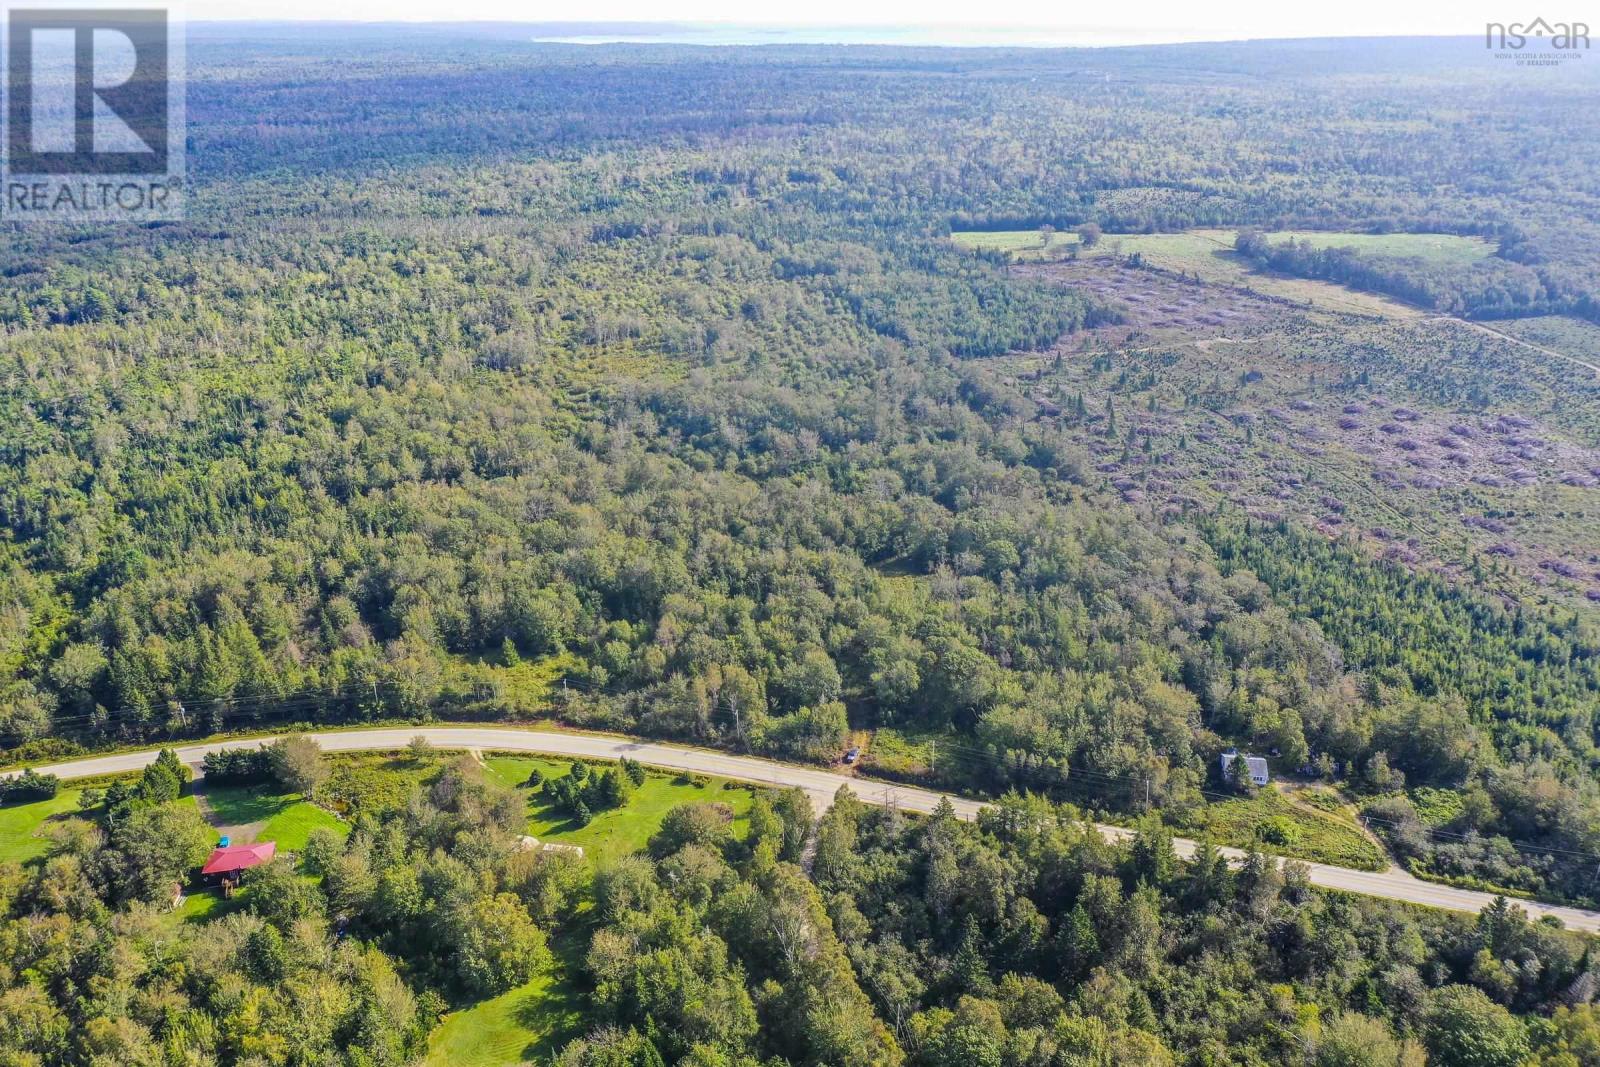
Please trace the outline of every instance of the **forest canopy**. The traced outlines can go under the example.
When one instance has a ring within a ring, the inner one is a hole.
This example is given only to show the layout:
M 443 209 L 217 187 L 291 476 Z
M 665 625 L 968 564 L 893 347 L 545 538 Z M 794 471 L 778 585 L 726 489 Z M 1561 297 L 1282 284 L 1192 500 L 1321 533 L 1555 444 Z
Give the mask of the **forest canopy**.
M 1233 227 L 1245 257 L 1283 274 L 1380 290 L 1444 315 L 1594 315 L 1600 274 L 1594 73 L 1567 68 L 1539 82 L 1413 42 L 1018 52 L 797 48 L 700 50 L 541 47 L 494 28 L 461 29 L 445 55 L 430 31 L 369 27 L 247 40 L 210 27 L 192 47 L 190 215 L 182 222 L 123 229 L 7 228 L 0 259 L 0 743 L 8 762 L 290 724 L 539 718 L 821 763 L 872 731 L 923 754 L 902 776 L 1005 800 L 975 825 L 905 819 L 844 796 L 815 824 L 793 799 L 758 803 L 741 835 L 713 804 L 674 813 L 643 853 L 597 873 L 564 869 L 521 847 L 528 799 L 442 758 L 402 799 L 245 881 L 242 910 L 171 936 L 157 910 L 210 837 L 174 761 L 83 806 L 26 868 L 0 864 L 0 1055 L 8 1063 L 402 1063 L 420 1054 L 443 1011 L 529 984 L 564 950 L 592 1004 L 562 1064 L 1259 1064 L 1580 1064 L 1595 1049 L 1597 973 L 1587 946 L 1502 904 L 1475 922 L 1313 891 L 1296 865 L 1177 861 L 1166 831 L 1249 795 L 1218 763 L 1230 747 L 1267 754 L 1276 775 L 1353 800 L 1396 857 L 1432 878 L 1595 904 L 1600 844 L 1600 607 L 1557 600 L 1464 554 L 1411 567 L 1403 542 L 1382 559 L 1350 528 L 1235 507 L 1220 490 L 1155 508 L 1113 468 L 1156 447 L 1119 396 L 1048 401 L 996 368 L 1018 353 L 1131 381 L 1113 346 L 1167 362 L 1173 344 L 1132 305 L 955 246 L 951 230 L 1040 229 L 1104 251 L 1121 234 Z M 1385 349 L 1348 317 L 1310 372 L 1327 389 L 1383 389 L 1444 419 L 1484 391 L 1440 372 L 1432 351 Z M 1297 481 L 1329 441 L 1301 441 L 1303 462 L 1263 459 L 1254 424 L 1216 399 L 1265 375 L 1198 344 L 1216 380 L 1145 402 L 1242 429 L 1234 464 Z M 1259 238 L 1295 230 L 1469 234 L 1495 242 L 1479 263 L 1447 267 Z M 622 767 L 544 779 L 537 793 L 579 823 L 624 808 L 637 775 Z M 326 768 L 303 745 L 206 768 L 242 788 L 270 782 L 316 800 Z M 1570 416 L 1572 479 L 1524 505 L 1589 537 L 1581 418 Z M 1113 846 L 1083 826 L 1088 812 L 1142 826 L 1133 844 Z M 1298 303 L 1261 300 L 1286 331 L 1312 331 Z M 34 776 L 17 802 L 55 799 L 58 785 Z M 1515 446 L 1543 459 L 1547 441 L 1523 426 Z

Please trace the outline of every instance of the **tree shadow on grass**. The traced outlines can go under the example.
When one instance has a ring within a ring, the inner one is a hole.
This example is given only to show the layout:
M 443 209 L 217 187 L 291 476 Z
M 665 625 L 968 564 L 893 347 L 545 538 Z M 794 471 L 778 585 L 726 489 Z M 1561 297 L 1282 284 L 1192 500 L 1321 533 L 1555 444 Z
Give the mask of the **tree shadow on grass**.
M 518 1024 L 536 1036 L 522 1050 L 522 1057 L 533 1062 L 548 1062 L 567 1044 L 586 1033 L 586 994 L 577 981 L 578 969 L 581 965 L 581 940 L 571 932 L 556 939 L 552 946 L 554 954 L 548 984 L 529 992 L 514 1009 L 514 1016 Z
M 229 786 L 204 789 L 204 800 L 216 824 L 223 826 L 244 826 L 266 822 L 300 799 L 297 795 L 272 793 L 257 787 L 235 787 Z
M 535 794 L 529 797 L 528 809 L 530 816 L 546 826 L 545 834 L 568 834 L 583 828 L 585 824 L 581 824 L 566 810 L 547 799 L 541 794 Z

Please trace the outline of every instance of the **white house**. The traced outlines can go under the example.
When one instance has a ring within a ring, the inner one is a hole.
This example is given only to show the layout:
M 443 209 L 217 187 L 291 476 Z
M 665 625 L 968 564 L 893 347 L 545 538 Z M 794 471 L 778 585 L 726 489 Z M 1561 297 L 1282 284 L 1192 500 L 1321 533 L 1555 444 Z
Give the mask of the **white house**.
M 1247 754 L 1241 757 L 1245 759 L 1251 781 L 1258 786 L 1265 786 L 1269 780 L 1269 773 L 1266 758 Z M 1220 762 L 1221 769 L 1224 780 L 1230 780 L 1230 767 L 1235 759 L 1240 758 L 1240 754 L 1235 750 L 1230 750 L 1221 754 Z

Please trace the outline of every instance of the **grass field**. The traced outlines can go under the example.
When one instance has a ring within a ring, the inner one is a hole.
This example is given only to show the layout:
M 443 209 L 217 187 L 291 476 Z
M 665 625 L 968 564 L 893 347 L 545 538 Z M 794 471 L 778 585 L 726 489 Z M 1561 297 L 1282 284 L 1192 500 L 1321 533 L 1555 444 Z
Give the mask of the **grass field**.
M 38 802 L 0 807 L 0 862 L 23 863 L 44 853 L 48 843 L 40 832 L 50 818 L 75 811 L 81 790 L 63 788 L 55 798 Z
M 661 824 L 667 812 L 677 805 L 702 801 L 727 803 L 734 810 L 734 834 L 743 834 L 753 797 L 751 790 L 736 784 L 726 789 L 722 779 L 704 779 L 704 785 L 665 773 L 650 772 L 625 807 L 596 814 L 586 826 L 577 826 L 570 818 L 548 805 L 535 793 L 530 796 L 529 834 L 540 839 L 582 846 L 587 858 L 600 865 L 643 849 Z M 547 777 L 567 775 L 570 762 L 522 757 L 494 757 L 485 761 L 490 778 L 506 786 L 519 786 L 535 768 Z
M 1307 242 L 1317 248 L 1350 247 L 1363 254 L 1395 258 L 1415 258 L 1438 265 L 1466 266 L 1493 255 L 1495 246 L 1486 239 L 1447 234 L 1415 233 L 1370 234 L 1311 231 L 1282 231 L 1268 234 L 1267 238 L 1275 244 L 1290 239 Z
M 567 978 L 577 967 L 578 945 L 554 944 L 555 960 L 549 972 L 518 988 L 447 1016 L 431 1035 L 423 1067 L 501 1067 L 550 1060 L 565 1043 L 582 1034 L 583 1008 L 581 991 Z
M 1420 819 L 1430 827 L 1445 826 L 1460 816 L 1465 810 L 1464 794 L 1457 790 L 1417 786 L 1407 791 L 1406 795 L 1411 801 Z
M 170 914 L 174 923 L 203 923 L 219 918 L 235 908 L 239 899 L 224 900 L 219 889 L 192 889 L 185 897 L 183 903 Z
M 1600 325 L 1567 316 L 1536 316 L 1522 319 L 1503 320 L 1485 324 L 1499 332 L 1529 343 L 1551 349 L 1590 363 L 1600 364 Z
M 1379 870 L 1387 866 L 1387 857 L 1381 848 L 1364 834 L 1347 812 L 1323 810 L 1329 806 L 1325 800 L 1313 806 L 1294 803 L 1277 789 L 1267 788 L 1252 797 L 1211 803 L 1177 829 L 1214 843 L 1242 847 L 1254 846 L 1272 854 L 1368 870 Z
M 1266 235 L 1273 244 L 1289 240 L 1305 241 L 1318 248 L 1350 247 L 1366 255 L 1419 259 L 1441 265 L 1467 265 L 1492 255 L 1495 246 L 1481 238 L 1448 234 L 1418 233 L 1375 234 L 1297 230 L 1272 232 Z M 1086 255 L 1142 253 L 1155 256 L 1188 257 L 1231 248 L 1237 231 L 1230 229 L 1199 229 L 1176 233 L 1136 234 L 1105 234 L 1095 248 L 1083 250 Z M 966 248 L 1001 250 L 1022 259 L 1049 258 L 1063 253 L 1078 242 L 1075 234 L 1054 232 L 1046 245 L 1038 231 L 967 231 L 952 233 L 952 241 Z
M 865 773 L 886 775 L 892 778 L 927 779 L 931 777 L 935 746 L 939 733 L 910 731 L 892 727 L 880 727 L 874 731 L 862 758 L 862 766 Z
M 233 828 L 247 828 L 253 840 L 276 842 L 280 849 L 293 852 L 303 849 L 312 831 L 323 827 L 342 834 L 350 832 L 348 824 L 325 810 L 304 800 L 299 794 L 277 794 L 250 787 L 218 787 L 205 790 L 204 798 L 214 825 Z
M 54 799 L 32 803 L 0 807 L 0 862 L 24 863 L 45 853 L 49 843 L 43 833 L 49 821 L 76 814 L 82 788 L 62 788 Z M 188 805 L 194 804 L 193 796 L 185 795 L 177 803 Z
M 281 852 L 297 852 L 303 849 L 314 829 L 326 828 L 342 835 L 350 833 L 350 825 L 324 809 L 306 801 L 298 794 L 275 793 L 262 786 L 219 786 L 204 789 L 202 810 L 214 825 L 233 834 L 237 843 L 248 841 L 271 841 L 277 844 Z M 199 923 L 222 917 L 236 906 L 235 901 L 224 900 L 219 890 L 191 887 L 191 891 L 171 916 L 176 922 Z
M 1207 283 L 1240 286 L 1273 297 L 1334 311 L 1399 318 L 1417 316 L 1418 312 L 1397 301 L 1330 283 L 1264 272 L 1233 251 L 1235 229 L 1199 229 L 1178 233 L 1142 234 L 1106 234 L 1094 248 L 1082 251 L 1084 258 L 1140 255 L 1150 266 L 1194 276 Z M 1465 265 L 1493 253 L 1493 246 L 1481 239 L 1442 234 L 1369 234 L 1285 231 L 1269 234 L 1269 240 L 1304 239 L 1320 247 L 1350 246 L 1370 255 L 1416 257 L 1436 264 Z M 1016 262 L 1040 262 L 1063 258 L 1078 243 L 1075 235 L 1054 233 L 1047 245 L 1041 242 L 1039 231 L 953 232 L 951 240 L 965 248 L 1007 251 Z

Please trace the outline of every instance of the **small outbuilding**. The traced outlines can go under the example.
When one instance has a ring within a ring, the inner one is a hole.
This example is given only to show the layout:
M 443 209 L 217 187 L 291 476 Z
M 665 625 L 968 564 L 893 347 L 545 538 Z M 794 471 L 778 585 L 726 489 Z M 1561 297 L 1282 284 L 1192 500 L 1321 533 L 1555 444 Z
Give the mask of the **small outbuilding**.
M 1235 759 L 1244 758 L 1251 781 L 1257 786 L 1266 786 L 1270 780 L 1267 761 L 1263 757 L 1239 753 L 1235 750 L 1230 750 L 1221 754 L 1220 761 L 1222 776 L 1225 781 L 1230 779 L 1230 769 Z

